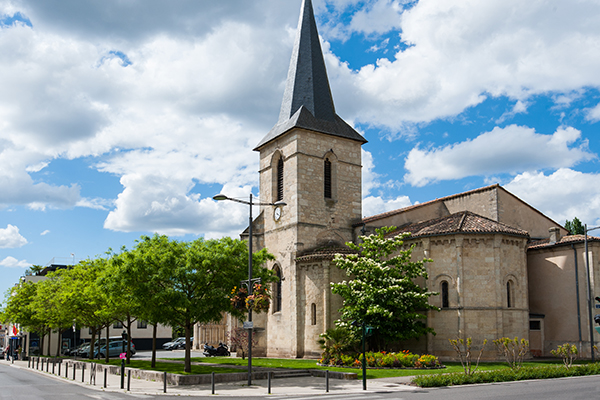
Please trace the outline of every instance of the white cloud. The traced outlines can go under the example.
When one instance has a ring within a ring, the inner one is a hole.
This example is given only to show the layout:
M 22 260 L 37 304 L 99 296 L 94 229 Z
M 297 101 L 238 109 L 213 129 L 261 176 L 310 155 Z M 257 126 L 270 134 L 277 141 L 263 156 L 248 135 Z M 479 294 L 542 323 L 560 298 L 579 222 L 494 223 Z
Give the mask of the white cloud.
M 18 248 L 23 246 L 28 243 L 26 239 L 19 233 L 19 228 L 13 225 L 8 224 L 6 229 L 0 229 L 0 248 Z
M 402 39 L 412 46 L 397 53 L 395 59 L 381 59 L 374 65 L 363 66 L 358 72 L 352 71 L 343 63 L 328 63 L 329 70 L 338 69 L 347 71 L 335 73 L 340 79 L 332 83 L 334 93 L 339 97 L 355 92 L 360 95 L 349 97 L 361 104 L 348 109 L 353 117 L 362 122 L 401 130 L 406 124 L 429 122 L 436 119 L 453 117 L 480 103 L 490 96 L 504 96 L 524 102 L 539 94 L 565 94 L 554 98 L 561 105 L 583 88 L 600 88 L 600 52 L 590 52 L 600 41 L 600 8 L 594 0 L 563 2 L 504 0 L 423 0 L 403 13 L 397 29 L 402 31 Z
M 8 256 L 0 262 L 0 266 L 11 268 L 28 268 L 32 266 L 33 265 L 29 263 L 25 260 L 20 260 L 20 261 L 15 258 L 11 256 Z
M 596 122 L 600 121 L 600 104 L 599 104 L 594 107 L 586 110 L 586 118 L 587 120 L 592 122 Z
M 434 181 L 459 179 L 469 176 L 486 176 L 494 174 L 507 173 L 515 174 L 525 171 L 532 171 L 549 168 L 571 167 L 580 162 L 590 160 L 596 157 L 588 151 L 587 142 L 582 141 L 577 146 L 573 145 L 580 140 L 581 132 L 571 127 L 561 127 L 552 135 L 537 134 L 534 129 L 515 125 L 503 128 L 496 127 L 490 132 L 483 133 L 475 139 L 438 148 L 423 149 L 416 147 L 412 149 L 406 159 L 405 167 L 409 172 L 404 176 L 405 181 L 415 186 L 423 186 Z
M 504 186 L 509 191 L 546 214 L 561 224 L 576 217 L 591 226 L 600 224 L 600 174 L 584 173 L 566 168 L 562 168 L 551 174 L 547 175 L 541 172 L 526 172 L 517 176 L 508 184 Z
M 363 209 L 363 216 L 367 217 L 370 216 L 406 207 L 413 205 L 410 200 L 408 196 L 400 196 L 394 199 L 390 200 L 385 200 L 381 197 L 377 196 L 369 196 L 363 199 L 362 207 Z
M 52 231 L 48 230 L 45 230 L 39 234 L 42 236 L 44 236 L 50 233 Z

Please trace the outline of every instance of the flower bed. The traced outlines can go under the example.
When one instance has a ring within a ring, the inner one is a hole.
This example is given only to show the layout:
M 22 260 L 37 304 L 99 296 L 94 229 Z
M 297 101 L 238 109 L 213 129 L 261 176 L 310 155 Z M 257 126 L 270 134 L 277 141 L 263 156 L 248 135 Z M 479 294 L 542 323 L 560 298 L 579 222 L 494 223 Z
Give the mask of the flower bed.
M 432 355 L 425 354 L 425 355 L 412 354 L 407 350 L 398 353 L 386 352 L 366 352 L 367 368 L 413 368 L 418 369 L 439 368 L 443 367 L 438 358 Z M 362 368 L 363 355 L 362 353 L 349 355 L 345 354 L 337 356 L 329 355 L 325 355 L 319 361 L 319 365 L 324 366 L 346 367 L 355 368 Z

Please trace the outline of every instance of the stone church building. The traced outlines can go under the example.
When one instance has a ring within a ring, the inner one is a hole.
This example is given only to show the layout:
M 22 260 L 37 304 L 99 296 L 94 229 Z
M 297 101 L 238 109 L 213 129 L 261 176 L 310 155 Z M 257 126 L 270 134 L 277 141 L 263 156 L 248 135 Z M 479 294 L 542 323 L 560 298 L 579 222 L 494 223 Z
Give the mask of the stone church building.
M 600 238 L 589 238 L 590 293 L 585 265 L 583 236 L 569 236 L 562 226 L 498 185 L 490 186 L 366 218 L 362 218 L 361 191 L 361 146 L 367 141 L 336 114 L 312 8 L 311 0 L 304 0 L 279 119 L 276 124 L 254 149 L 260 156 L 260 199 L 264 202 L 285 201 L 286 207 L 263 206 L 253 224 L 253 248 L 266 248 L 277 258 L 266 265 L 281 279 L 272 286 L 272 303 L 270 312 L 254 315 L 255 337 L 259 342 L 252 352 L 257 356 L 282 357 L 319 357 L 321 350 L 317 343 L 318 335 L 335 326 L 343 300 L 330 292 L 330 283 L 345 280 L 345 273 L 332 265 L 334 254 L 348 252 L 344 244 L 383 226 L 397 226 L 396 234 L 409 231 L 413 236 L 406 242 L 416 245 L 413 255 L 416 259 L 429 258 L 434 261 L 427 264 L 429 279 L 422 283 L 440 294 L 429 299 L 442 311 L 430 311 L 426 322 L 437 333 L 406 344 L 406 348 L 422 353 L 431 353 L 446 359 L 455 356 L 447 339 L 472 337 L 475 343 L 507 336 L 529 339 L 533 356 L 549 356 L 552 349 L 565 342 L 577 344 L 584 356 L 590 356 L 591 314 L 588 298 L 594 298 L 599 266 Z M 227 323 L 196 327 L 196 345 L 215 339 L 237 323 L 226 317 Z M 490 342 L 488 358 L 494 357 Z M 247 230 L 241 237 L 248 239 Z

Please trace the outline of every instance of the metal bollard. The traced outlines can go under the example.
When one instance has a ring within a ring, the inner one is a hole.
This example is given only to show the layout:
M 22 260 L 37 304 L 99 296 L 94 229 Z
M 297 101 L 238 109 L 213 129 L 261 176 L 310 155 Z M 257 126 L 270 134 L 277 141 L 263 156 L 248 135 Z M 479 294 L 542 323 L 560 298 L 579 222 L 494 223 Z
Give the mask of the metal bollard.
M 211 387 L 212 393 L 214 396 L 215 392 L 215 371 L 211 372 Z
M 104 374 L 104 388 L 108 387 L 107 386 L 107 370 L 106 368 L 103 370 Z
M 68 370 L 69 364 L 67 364 L 69 363 L 65 364 L 65 378 L 68 378 Z
M 39 370 L 40 358 L 38 355 L 37 360 L 36 369 Z
M 55 369 L 56 361 L 55 358 L 52 362 L 53 367 L 52 368 L 52 372 L 53 376 L 55 373 Z
M 329 370 L 326 370 L 326 391 L 328 394 L 329 390 Z
M 77 366 L 75 363 L 73 366 L 73 380 L 77 379 L 76 378 L 76 372 Z
M 271 385 L 272 373 L 270 370 L 268 373 L 268 394 L 271 394 Z
M 60 378 L 61 373 L 61 369 L 62 361 L 58 364 L 58 374 L 57 374 Z
M 131 371 L 129 368 L 127 371 L 127 391 L 130 391 L 131 377 Z
M 30 363 L 31 365 L 31 356 L 28 360 L 28 368 L 31 368 Z
M 163 389 L 164 393 L 167 393 L 167 373 L 165 370 L 163 380 L 164 384 L 164 388 Z
M 84 383 L 84 379 L 85 365 L 87 364 L 82 364 L 82 369 L 81 367 L 82 373 L 82 383 Z

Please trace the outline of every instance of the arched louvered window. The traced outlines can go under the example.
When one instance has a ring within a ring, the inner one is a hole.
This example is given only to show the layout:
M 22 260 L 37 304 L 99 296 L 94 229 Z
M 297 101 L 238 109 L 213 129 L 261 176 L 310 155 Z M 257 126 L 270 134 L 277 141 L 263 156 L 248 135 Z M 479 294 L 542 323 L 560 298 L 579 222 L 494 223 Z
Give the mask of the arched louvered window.
M 441 288 L 442 304 L 441 308 L 449 308 L 449 285 L 447 281 L 443 281 L 441 284 Z
M 284 182 L 284 166 L 283 159 L 282 157 L 278 159 L 277 168 L 277 200 L 275 201 L 281 201 L 283 200 Z
M 512 282 L 510 281 L 508 281 L 506 285 L 507 293 L 507 307 L 510 308 L 514 307 L 514 301 L 512 297 Z
M 324 164 L 324 197 L 330 199 L 332 198 L 332 168 L 331 161 L 327 158 L 326 157 Z

